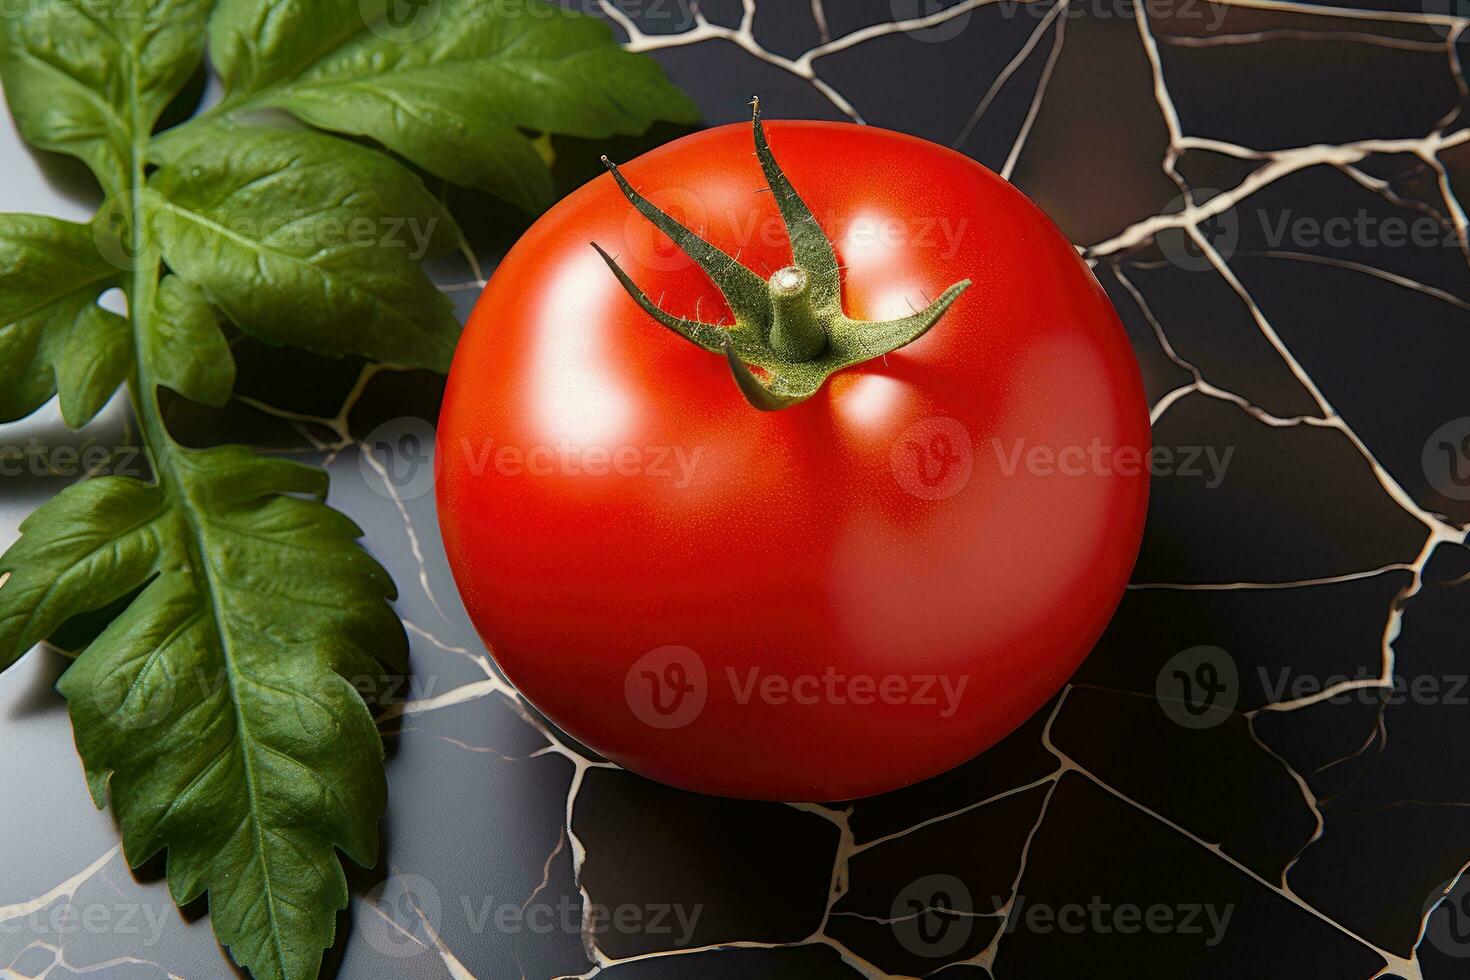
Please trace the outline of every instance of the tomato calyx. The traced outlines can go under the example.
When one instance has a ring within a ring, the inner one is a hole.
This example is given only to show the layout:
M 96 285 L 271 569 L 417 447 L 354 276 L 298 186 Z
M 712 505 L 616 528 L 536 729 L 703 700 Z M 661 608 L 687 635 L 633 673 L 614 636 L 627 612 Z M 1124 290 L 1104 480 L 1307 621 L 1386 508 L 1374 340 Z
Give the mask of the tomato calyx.
M 671 315 L 655 304 L 605 250 L 592 243 L 629 295 L 656 321 L 705 350 L 726 357 L 738 387 L 752 406 L 765 412 L 789 407 L 812 397 L 835 371 L 893 352 L 924 335 L 972 282 L 966 278 L 952 285 L 922 311 L 891 321 L 850 320 L 843 312 L 840 295 L 840 270 L 830 240 L 779 166 L 765 137 L 758 98 L 752 100 L 752 124 L 756 151 L 769 189 L 774 195 L 791 244 L 793 264 L 779 269 L 766 281 L 724 251 L 704 240 L 639 194 L 610 160 L 602 160 L 628 201 L 698 265 L 721 292 L 734 316 L 734 324 L 712 323 Z M 751 366 L 761 369 L 765 382 L 752 373 Z

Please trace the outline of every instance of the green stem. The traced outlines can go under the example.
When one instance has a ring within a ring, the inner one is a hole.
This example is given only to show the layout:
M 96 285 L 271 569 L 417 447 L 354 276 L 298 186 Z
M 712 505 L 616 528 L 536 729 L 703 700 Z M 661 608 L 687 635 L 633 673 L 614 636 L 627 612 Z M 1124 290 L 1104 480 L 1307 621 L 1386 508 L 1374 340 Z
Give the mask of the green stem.
M 238 735 L 242 767 L 250 799 L 250 818 L 255 830 L 255 847 L 266 884 L 265 902 L 277 958 L 284 972 L 285 950 L 280 946 L 277 902 L 272 886 L 268 852 L 259 816 L 258 790 L 254 762 L 243 746 L 249 738 L 247 719 L 238 694 L 236 678 L 240 675 L 230 635 L 218 625 L 226 622 L 220 598 L 224 587 L 208 558 L 207 525 L 199 518 L 191 493 L 189 472 L 177 450 L 179 446 L 168 431 L 158 400 L 158 387 L 149 363 L 149 349 L 143 339 L 154 315 L 156 297 L 163 268 L 162 257 L 147 225 L 146 205 L 144 201 L 149 124 L 135 113 L 127 192 L 129 232 L 133 268 L 125 287 L 133 336 L 134 371 L 129 383 L 132 404 L 157 482 L 176 505 L 188 528 L 188 556 L 202 598 L 213 611 Z M 132 105 L 139 106 L 135 87 Z
M 139 76 L 137 57 L 128 63 L 130 149 L 126 185 L 121 191 L 125 201 L 131 271 L 124 284 L 132 336 L 133 373 L 129 381 L 130 398 L 144 447 L 157 482 L 170 495 L 180 492 L 180 482 L 172 466 L 175 443 L 168 431 L 158 401 L 157 386 L 149 360 L 151 352 L 144 340 L 150 327 L 162 269 L 162 258 L 147 221 L 147 204 L 144 199 L 148 153 L 151 136 L 151 122 L 143 111 L 143 101 L 138 90 Z
M 616 166 L 608 163 L 609 171 L 627 200 L 689 256 L 721 291 L 735 319 L 733 326 L 673 316 L 660 308 L 601 246 L 593 245 L 628 294 L 656 320 L 690 342 L 727 359 L 740 392 L 759 411 L 773 411 L 794 406 L 815 395 L 834 372 L 892 353 L 925 335 L 971 284 L 968 278 L 956 282 L 923 309 L 905 317 L 883 321 L 854 320 L 845 315 L 841 301 L 841 271 L 831 242 L 776 160 L 762 127 L 758 100 L 753 100 L 752 124 L 757 155 L 791 243 L 793 262 L 764 281 L 730 255 L 657 208 L 627 182 Z M 760 380 L 748 369 L 751 364 L 760 367 L 766 380 Z
M 825 350 L 828 342 L 826 325 L 814 307 L 809 275 L 799 267 L 789 266 L 776 271 L 768 281 L 772 320 L 769 341 L 771 348 L 784 359 L 795 362 L 804 362 L 814 359 Z

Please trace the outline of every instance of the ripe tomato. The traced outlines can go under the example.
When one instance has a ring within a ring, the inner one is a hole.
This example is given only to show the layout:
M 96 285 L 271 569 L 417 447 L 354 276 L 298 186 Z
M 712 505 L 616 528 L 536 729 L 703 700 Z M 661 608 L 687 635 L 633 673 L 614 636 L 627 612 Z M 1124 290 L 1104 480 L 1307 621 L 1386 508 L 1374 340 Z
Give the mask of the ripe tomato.
M 525 696 L 569 734 L 632 771 L 685 788 L 730 796 L 795 800 L 840 800 L 893 789 L 954 767 L 1004 737 L 1055 693 L 1097 639 L 1121 596 L 1137 553 L 1146 508 L 1149 420 L 1136 361 L 1106 296 L 1062 234 L 1010 184 L 958 153 L 908 136 L 844 123 L 772 122 L 769 146 L 836 251 L 845 315 L 875 321 L 907 317 L 962 278 L 974 281 L 926 334 L 889 354 L 835 371 L 804 402 L 758 412 L 732 378 L 732 362 L 668 330 L 634 300 L 590 242 L 614 256 L 632 285 L 672 315 L 729 324 L 735 303 L 605 175 L 581 188 L 540 219 L 501 263 L 469 319 L 449 376 L 437 442 L 439 514 L 447 552 L 469 613 L 500 665 Z M 631 186 L 762 278 L 790 276 L 794 250 L 745 125 L 692 134 L 634 160 L 623 171 Z M 778 388 L 780 372 L 755 372 L 746 381 Z

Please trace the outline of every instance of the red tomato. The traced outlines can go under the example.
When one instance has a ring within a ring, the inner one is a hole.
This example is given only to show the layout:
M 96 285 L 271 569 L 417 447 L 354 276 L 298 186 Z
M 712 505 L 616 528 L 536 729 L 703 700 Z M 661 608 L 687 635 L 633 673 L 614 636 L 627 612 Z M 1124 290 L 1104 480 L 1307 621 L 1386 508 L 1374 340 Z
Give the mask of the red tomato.
M 542 217 L 503 260 L 469 319 L 449 376 L 437 442 L 439 514 L 447 553 L 471 618 L 512 682 L 557 725 L 609 759 L 651 778 L 701 792 L 765 799 L 836 800 L 891 790 L 954 767 L 1004 737 L 1055 693 L 1091 648 L 1120 599 L 1137 553 L 1146 508 L 1149 419 L 1137 366 L 1116 314 L 1075 250 L 1039 209 L 1002 179 L 957 152 L 905 135 L 843 123 L 772 122 L 767 129 L 774 154 L 836 248 L 846 315 L 871 321 L 906 316 L 964 277 L 974 282 L 926 335 L 893 353 L 834 373 L 811 399 L 775 412 L 756 411 L 738 391 L 727 361 L 675 335 L 637 306 L 589 243 L 602 245 L 651 299 L 673 314 L 729 322 L 731 310 L 712 281 L 628 202 L 610 175 L 591 181 Z M 692 134 L 638 158 L 623 169 L 634 188 L 764 278 L 793 262 L 791 246 L 743 124 Z

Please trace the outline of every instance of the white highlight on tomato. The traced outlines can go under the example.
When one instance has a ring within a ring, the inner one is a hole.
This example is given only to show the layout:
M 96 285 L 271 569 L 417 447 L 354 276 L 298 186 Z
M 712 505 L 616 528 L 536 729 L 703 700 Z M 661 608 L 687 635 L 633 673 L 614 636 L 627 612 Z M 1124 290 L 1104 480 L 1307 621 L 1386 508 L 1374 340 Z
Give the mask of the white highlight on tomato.
M 607 369 L 610 339 L 604 325 L 587 316 L 586 284 L 607 273 L 602 261 L 590 247 L 584 260 L 587 269 L 575 262 L 566 262 L 542 294 L 547 308 L 540 316 L 559 322 L 557 329 L 540 332 L 532 370 L 536 420 L 543 438 L 550 444 L 568 443 L 577 448 L 593 445 L 615 445 L 623 440 L 633 418 L 633 408 L 628 389 Z

